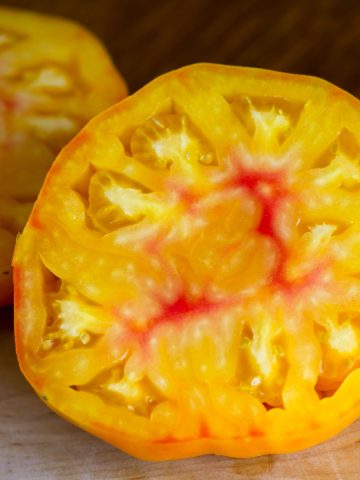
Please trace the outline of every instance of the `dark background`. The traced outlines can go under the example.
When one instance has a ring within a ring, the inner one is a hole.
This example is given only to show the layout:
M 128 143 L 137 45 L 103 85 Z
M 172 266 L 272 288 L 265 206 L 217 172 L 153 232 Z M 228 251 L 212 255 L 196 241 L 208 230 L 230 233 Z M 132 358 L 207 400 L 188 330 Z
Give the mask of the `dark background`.
M 324 78 L 360 97 L 360 0 L 305 0 L 301 1 L 281 0 L 84 0 L 0 0 L 3 5 L 19 7 L 61 15 L 79 21 L 100 37 L 110 51 L 115 63 L 125 77 L 132 92 L 160 74 L 183 65 L 201 61 L 267 68 L 296 73 L 316 75 Z

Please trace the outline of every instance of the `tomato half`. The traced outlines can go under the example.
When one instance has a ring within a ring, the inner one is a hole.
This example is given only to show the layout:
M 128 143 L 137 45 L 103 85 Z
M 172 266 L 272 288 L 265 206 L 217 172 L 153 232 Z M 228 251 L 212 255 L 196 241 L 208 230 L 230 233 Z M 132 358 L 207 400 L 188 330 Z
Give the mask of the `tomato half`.
M 23 234 L 18 241 L 14 261 L 17 356 L 26 378 L 51 408 L 74 423 L 135 456 L 146 459 L 170 459 L 212 453 L 237 457 L 294 451 L 324 441 L 358 417 L 360 412 L 360 242 L 360 105 L 357 100 L 324 80 L 254 69 L 199 64 L 168 73 L 92 120 L 58 157 L 50 171 Z
M 28 12 L 0 7 L 0 306 L 12 302 L 12 278 L 10 265 L 17 233 L 22 230 L 50 165 L 60 150 L 81 128 L 93 116 L 126 96 L 126 86 L 99 41 L 83 28 L 67 20 Z

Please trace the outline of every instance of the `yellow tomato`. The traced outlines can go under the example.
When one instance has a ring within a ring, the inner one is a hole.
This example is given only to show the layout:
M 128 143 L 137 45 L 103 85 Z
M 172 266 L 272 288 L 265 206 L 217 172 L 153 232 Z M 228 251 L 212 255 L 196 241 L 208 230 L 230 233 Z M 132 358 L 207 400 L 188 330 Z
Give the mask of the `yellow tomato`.
M 298 450 L 323 441 L 356 419 L 360 412 L 360 258 L 359 254 L 360 226 L 360 105 L 357 100 L 324 80 L 261 70 L 213 65 L 194 65 L 166 74 L 94 119 L 60 154 L 49 173 L 15 253 L 15 313 L 17 353 L 22 370 L 40 397 L 55 411 L 81 427 L 133 455 L 145 459 L 171 459 L 210 453 L 241 457 Z
M 67 20 L 23 11 L 0 7 L 0 306 L 12 302 L 12 280 L 10 264 L 16 235 L 23 227 L 49 167 L 60 150 L 81 128 L 94 115 L 122 99 L 126 94 L 126 86 L 99 41 L 83 28 Z

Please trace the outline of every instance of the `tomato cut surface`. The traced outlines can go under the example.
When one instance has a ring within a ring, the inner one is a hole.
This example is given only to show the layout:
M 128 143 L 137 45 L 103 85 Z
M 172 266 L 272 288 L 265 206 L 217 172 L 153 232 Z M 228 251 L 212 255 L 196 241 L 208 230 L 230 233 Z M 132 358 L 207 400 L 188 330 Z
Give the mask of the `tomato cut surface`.
M 61 148 L 76 134 L 85 123 L 97 113 L 122 99 L 126 94 L 126 87 L 123 80 L 116 71 L 103 47 L 91 34 L 78 25 L 66 20 L 28 12 L 0 7 L 0 305 L 12 303 L 12 278 L 10 265 L 17 233 L 23 228 L 49 167 Z
M 96 118 L 62 151 L 50 171 L 24 231 L 18 241 L 14 260 L 17 357 L 25 376 L 50 407 L 76 424 L 137 457 L 148 459 L 169 459 L 211 453 L 240 457 L 294 451 L 323 441 L 356 419 L 360 412 L 360 264 L 359 259 L 360 221 L 360 106 L 357 100 L 324 80 L 246 68 L 196 64 L 162 76 Z

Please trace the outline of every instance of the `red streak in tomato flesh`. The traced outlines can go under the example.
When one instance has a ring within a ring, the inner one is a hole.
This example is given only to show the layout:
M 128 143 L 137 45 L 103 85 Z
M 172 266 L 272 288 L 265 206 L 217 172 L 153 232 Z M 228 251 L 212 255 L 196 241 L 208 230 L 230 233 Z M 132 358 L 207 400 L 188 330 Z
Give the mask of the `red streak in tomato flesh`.
M 166 187 L 167 191 L 171 194 L 177 203 L 181 204 L 188 214 L 192 214 L 197 212 L 197 204 L 201 196 L 200 192 L 196 191 L 193 186 L 182 184 L 180 180 L 172 179 L 167 182 Z
M 277 265 L 271 275 L 270 279 L 270 283 L 288 289 L 289 285 L 288 281 L 284 277 L 284 268 L 288 255 L 286 246 L 276 230 L 275 222 L 279 210 L 285 199 L 289 198 L 289 192 L 282 186 L 283 181 L 281 173 L 277 172 L 240 171 L 233 185 L 242 188 L 260 203 L 262 207 L 262 213 L 260 221 L 256 228 L 256 232 L 264 236 L 271 238 L 277 250 L 278 256 Z
M 262 216 L 256 230 L 262 234 L 273 238 L 277 244 L 282 243 L 274 228 L 274 221 L 279 205 L 287 194 L 281 185 L 281 179 L 279 174 L 253 172 L 240 175 L 236 183 L 237 185 L 246 190 L 262 204 L 263 208 Z M 265 192 L 267 188 L 269 192 Z
M 147 326 L 143 330 L 139 330 L 130 327 L 129 332 L 130 338 L 136 341 L 137 345 L 141 345 L 143 355 L 147 350 L 150 337 L 158 330 L 156 329 L 166 324 L 181 325 L 187 321 L 191 321 L 198 315 L 205 315 L 209 316 L 219 309 L 231 305 L 231 302 L 211 302 L 205 298 L 201 298 L 195 301 L 189 301 L 183 293 L 172 304 L 164 304 L 162 311 L 158 316 L 149 319 Z
M 178 188 L 177 187 L 176 192 L 180 201 L 184 203 L 191 211 L 198 200 L 198 196 L 195 193 L 191 192 L 189 188 Z
M 301 292 L 304 288 L 319 282 L 319 277 L 323 271 L 323 267 L 319 266 L 301 278 L 294 281 L 290 281 L 286 278 L 285 271 L 285 267 L 289 254 L 288 249 L 284 241 L 276 230 L 276 218 L 284 204 L 290 197 L 289 193 L 283 185 L 283 180 L 281 172 L 240 172 L 236 180 L 236 186 L 243 188 L 255 198 L 262 206 L 262 216 L 255 230 L 260 234 L 270 238 L 273 242 L 276 248 L 278 257 L 277 263 L 269 278 L 269 283 L 271 287 L 280 288 L 289 295 L 291 295 Z
M 182 320 L 189 315 L 205 314 L 210 313 L 220 305 L 212 303 L 205 299 L 206 298 L 201 298 L 193 302 L 188 300 L 185 295 L 180 295 L 174 303 L 165 305 L 163 311 L 160 316 L 154 319 L 152 323 L 154 326 L 157 325 L 170 322 L 177 322 Z
M 181 324 L 185 321 L 191 321 L 195 317 L 199 315 L 210 315 L 222 308 L 230 307 L 234 303 L 230 301 L 213 302 L 203 297 L 193 301 L 188 300 L 184 294 L 180 294 L 174 302 L 167 304 L 159 301 L 161 306 L 160 313 L 156 316 L 148 318 L 145 325 L 139 329 L 136 325 L 135 319 L 125 318 L 121 316 L 121 309 L 114 308 L 113 313 L 118 317 L 121 322 L 125 322 L 129 327 L 128 332 L 129 338 L 136 339 L 136 341 L 141 343 L 145 342 L 152 333 L 159 327 L 166 324 Z

